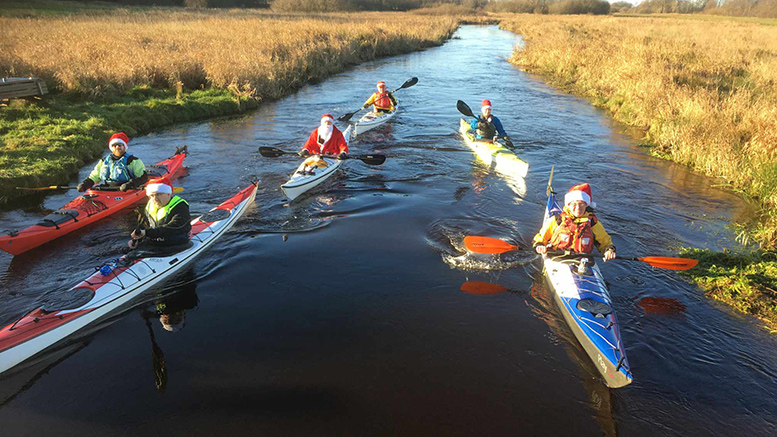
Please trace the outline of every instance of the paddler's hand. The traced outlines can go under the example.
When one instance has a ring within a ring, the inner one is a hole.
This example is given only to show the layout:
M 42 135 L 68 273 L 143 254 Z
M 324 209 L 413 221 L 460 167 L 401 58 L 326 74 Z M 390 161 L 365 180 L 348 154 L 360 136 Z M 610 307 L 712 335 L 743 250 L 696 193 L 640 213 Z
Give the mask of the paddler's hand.
M 603 256 L 605 262 L 616 258 L 616 253 L 614 249 L 611 248 L 606 251 L 605 252 Z
M 138 244 L 138 241 L 140 240 L 132 239 L 128 241 L 128 247 L 132 250 L 136 249 Z
M 310 155 L 310 153 L 307 149 L 303 149 L 297 153 L 301 157 L 305 157 Z
M 84 192 L 90 188 L 94 185 L 94 181 L 92 179 L 88 178 L 84 180 L 84 181 L 77 185 L 77 191 L 80 192 Z
M 336 156 L 338 160 L 343 160 L 348 159 L 348 156 L 346 152 L 342 152 Z
M 544 245 L 540 245 L 535 247 L 535 251 L 539 254 L 545 254 L 547 251 L 547 247 Z
M 127 182 L 120 185 L 120 191 L 125 192 L 133 188 L 133 184 L 131 182 Z
M 143 238 L 146 234 L 145 230 L 141 230 L 143 229 L 139 230 L 133 230 L 131 237 L 135 240 L 139 240 Z

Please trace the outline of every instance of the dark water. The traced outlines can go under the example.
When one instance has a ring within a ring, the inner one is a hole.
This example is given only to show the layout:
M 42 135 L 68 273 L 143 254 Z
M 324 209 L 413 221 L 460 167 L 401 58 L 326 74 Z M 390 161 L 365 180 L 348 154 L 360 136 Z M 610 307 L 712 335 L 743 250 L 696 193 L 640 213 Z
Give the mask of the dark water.
M 675 273 L 626 262 L 607 263 L 602 269 L 609 283 L 635 377 L 633 385 L 609 391 L 567 327 L 539 276 L 537 260 L 514 255 L 496 260 L 460 256 L 463 235 L 490 235 L 527 243 L 542 221 L 545 185 L 551 165 L 555 165 L 554 186 L 560 191 L 585 180 L 592 184 L 600 216 L 622 255 L 672 255 L 681 246 L 721 248 L 735 245 L 725 223 L 752 214 L 736 196 L 714 188 L 716 181 L 689 173 L 685 168 L 649 157 L 599 111 L 579 99 L 554 90 L 505 62 L 517 38 L 494 27 L 466 27 L 443 47 L 368 64 L 263 107 L 249 117 L 183 126 L 132 141 L 130 150 L 149 163 L 165 157 L 179 144 L 189 144 L 188 175 L 179 180 L 195 212 L 204 212 L 256 176 L 262 180 L 255 207 L 179 279 L 144 296 L 141 304 L 111 319 L 32 366 L 0 377 L 0 435 L 33 435 L 50 428 L 64 435 L 210 435 L 236 432 L 273 435 L 776 435 L 777 343 L 755 321 L 740 316 L 706 298 Z M 255 150 L 262 144 L 297 149 L 324 112 L 344 113 L 358 107 L 380 78 L 396 87 L 412 75 L 421 78 L 417 86 L 397 93 L 404 107 L 393 123 L 359 137 L 351 151 L 386 153 L 390 159 L 378 168 L 351 161 L 327 188 L 287 206 L 278 187 L 297 164 L 295 160 L 262 158 Z M 128 212 L 15 259 L 0 258 L 0 322 L 9 321 L 50 293 L 66 290 L 117 250 L 133 225 Z M 488 97 L 531 168 L 523 190 L 478 166 L 457 135 L 459 97 L 476 107 Z M 1 213 L 0 229 L 32 223 L 47 209 L 56 209 L 76 193 L 48 196 L 40 207 Z M 460 291 L 467 280 L 498 284 L 510 290 L 485 296 Z M 159 317 L 182 319 L 183 330 L 164 330 Z

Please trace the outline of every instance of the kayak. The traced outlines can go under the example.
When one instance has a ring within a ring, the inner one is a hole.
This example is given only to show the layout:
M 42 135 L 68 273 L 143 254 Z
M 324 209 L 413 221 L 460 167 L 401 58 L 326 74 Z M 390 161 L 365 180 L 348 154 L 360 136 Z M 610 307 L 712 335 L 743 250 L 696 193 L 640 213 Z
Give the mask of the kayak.
M 489 142 L 476 140 L 471 129 L 470 124 L 464 119 L 460 119 L 460 132 L 464 139 L 467 146 L 471 148 L 480 161 L 498 173 L 513 178 L 525 178 L 529 165 L 524 161 L 517 157 L 514 152 L 498 142 Z
M 17 255 L 91 224 L 125 208 L 132 206 L 146 199 L 145 191 L 141 189 L 130 190 L 123 192 L 116 187 L 93 187 L 64 206 L 41 219 L 38 223 L 23 230 L 16 231 L 4 230 L 6 235 L 0 236 L 0 249 L 13 255 Z M 181 167 L 187 152 L 185 148 L 176 150 L 176 154 L 154 165 L 146 166 L 146 170 L 150 177 L 158 177 L 165 176 L 173 179 L 177 170 Z
M 293 200 L 308 191 L 321 184 L 335 173 L 343 163 L 343 161 L 330 156 L 320 155 L 314 155 L 304 160 L 288 181 L 280 187 L 289 200 Z M 350 125 L 343 133 L 346 143 L 350 142 L 351 131 L 352 127 Z
M 623 387 L 631 383 L 633 378 L 619 331 L 619 325 L 612 307 L 612 301 L 599 267 L 593 262 L 593 258 L 584 258 L 592 263 L 581 274 L 578 268 L 581 261 L 580 255 L 576 255 L 572 258 L 561 256 L 551 256 L 543 254 L 544 273 L 552 289 L 555 301 L 572 331 L 603 377 L 607 386 L 613 388 Z M 544 225 L 563 210 L 551 190 L 548 198 Z
M 0 330 L 0 373 L 8 370 L 54 345 L 110 314 L 144 292 L 179 272 L 232 227 L 253 201 L 259 184 L 252 184 L 204 215 L 193 220 L 189 246 L 183 250 L 168 256 L 145 257 L 132 260 L 124 257 L 106 262 L 91 276 L 72 288 L 67 295 L 34 310 Z
M 394 111 L 378 114 L 373 111 L 368 112 L 355 123 L 353 127 L 353 135 L 358 135 L 384 124 L 394 117 L 399 109 L 398 103 L 395 107 Z

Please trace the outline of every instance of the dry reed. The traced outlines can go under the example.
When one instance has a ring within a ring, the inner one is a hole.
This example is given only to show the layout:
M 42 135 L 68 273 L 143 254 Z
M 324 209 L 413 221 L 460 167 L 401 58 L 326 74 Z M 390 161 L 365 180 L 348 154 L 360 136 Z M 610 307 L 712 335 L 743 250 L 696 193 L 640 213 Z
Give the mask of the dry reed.
M 685 19 L 661 18 L 574 17 L 521 15 L 503 22 L 503 27 L 523 35 L 526 41 L 525 49 L 515 51 L 512 62 L 530 71 L 542 74 L 556 84 L 593 99 L 597 105 L 608 108 L 619 121 L 646 129 L 646 139 L 659 154 L 690 166 L 703 173 L 725 179 L 731 186 L 760 200 L 773 221 L 755 236 L 762 245 L 774 247 L 777 242 L 777 116 L 777 27 L 738 21 L 697 21 Z
M 189 89 L 213 87 L 249 90 L 264 98 L 277 98 L 307 81 L 321 78 L 367 59 L 410 51 L 444 42 L 457 27 L 455 20 L 448 17 L 419 17 L 411 14 L 381 13 L 305 15 L 242 10 L 191 12 L 160 10 L 133 11 L 118 9 L 115 13 L 99 15 L 76 15 L 52 18 L 0 18 L 0 37 L 4 47 L 0 54 L 0 75 L 20 76 L 33 75 L 47 79 L 63 91 L 99 95 L 123 91 L 136 86 L 149 86 L 157 88 L 175 88 L 179 81 Z

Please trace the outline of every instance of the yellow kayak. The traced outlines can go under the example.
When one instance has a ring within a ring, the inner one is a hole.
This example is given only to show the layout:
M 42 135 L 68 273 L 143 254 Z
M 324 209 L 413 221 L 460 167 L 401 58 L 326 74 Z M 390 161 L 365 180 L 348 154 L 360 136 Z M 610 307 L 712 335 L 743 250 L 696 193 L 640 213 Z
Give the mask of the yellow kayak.
M 464 138 L 466 145 L 471 148 L 478 158 L 481 161 L 493 170 L 505 176 L 513 178 L 523 178 L 527 175 L 529 164 L 519 158 L 509 149 L 503 145 L 497 142 L 489 142 L 475 139 L 470 125 L 465 119 L 461 119 L 460 126 L 460 132 Z

